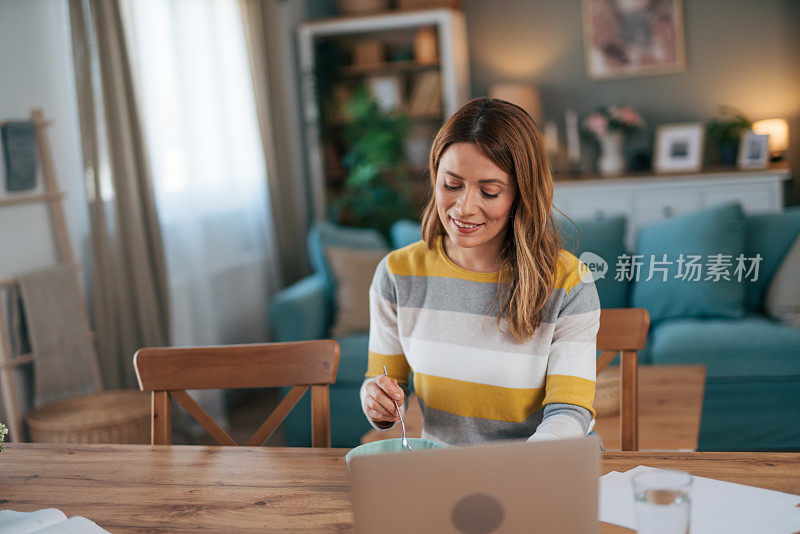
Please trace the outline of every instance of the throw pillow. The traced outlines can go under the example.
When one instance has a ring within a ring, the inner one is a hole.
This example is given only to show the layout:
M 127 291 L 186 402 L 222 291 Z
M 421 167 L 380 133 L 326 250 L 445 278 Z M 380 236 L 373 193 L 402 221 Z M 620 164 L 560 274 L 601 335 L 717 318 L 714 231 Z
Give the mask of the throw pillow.
M 562 216 L 557 216 L 564 248 L 580 258 L 594 273 L 595 284 L 602 308 L 621 308 L 627 306 L 630 281 L 627 277 L 616 278 L 616 267 L 618 259 L 625 254 L 624 240 L 627 220 L 622 216 L 616 216 L 600 220 L 591 220 L 575 221 L 575 225 Z M 591 263 L 608 269 L 604 274 L 592 266 Z
M 800 275 L 800 235 L 798 235 L 788 253 L 783 260 L 768 287 L 765 302 L 765 307 L 768 314 L 780 321 L 796 328 L 800 328 Z
M 647 308 L 653 322 L 668 318 L 687 317 L 721 317 L 740 318 L 744 316 L 744 296 L 745 284 L 737 281 L 737 258 L 745 253 L 745 232 L 744 215 L 738 203 L 710 209 L 647 226 L 641 230 L 636 253 L 631 259 L 633 284 L 631 299 L 632 306 Z
M 388 247 L 385 238 L 375 229 L 347 227 L 338 225 L 325 221 L 319 221 L 312 225 L 307 238 L 310 260 L 315 272 L 322 273 L 325 281 L 325 297 L 328 305 L 327 316 L 335 317 L 335 279 L 325 251 L 330 247 L 335 247 L 362 250 L 384 250 Z
M 746 229 L 746 246 L 745 255 L 750 258 L 759 255 L 762 259 L 760 263 L 757 278 L 749 278 L 745 291 L 745 309 L 763 313 L 766 293 L 770 282 L 791 246 L 800 229 L 800 207 L 790 207 L 779 213 L 770 213 L 750 215 L 746 217 L 745 223 Z
M 369 330 L 370 317 L 369 312 L 369 290 L 376 268 L 389 251 L 385 250 L 357 250 L 344 248 L 328 247 L 325 252 L 336 281 L 336 301 L 337 309 L 335 323 L 331 330 L 331 334 L 336 337 L 352 333 L 361 333 Z

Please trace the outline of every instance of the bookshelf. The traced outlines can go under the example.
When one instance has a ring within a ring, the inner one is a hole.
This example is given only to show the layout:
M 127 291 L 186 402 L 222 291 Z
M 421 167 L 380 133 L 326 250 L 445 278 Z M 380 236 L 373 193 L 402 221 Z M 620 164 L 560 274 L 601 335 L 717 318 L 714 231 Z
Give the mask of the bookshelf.
M 298 29 L 298 44 L 302 85 L 302 113 L 305 148 L 315 219 L 327 218 L 329 202 L 342 191 L 346 171 L 341 160 L 348 150 L 347 119 L 341 110 L 354 87 L 364 82 L 373 96 L 387 112 L 404 114 L 410 122 L 403 165 L 415 187 L 415 202 L 420 202 L 426 179 L 425 162 L 432 137 L 445 120 L 469 99 L 469 72 L 466 27 L 463 13 L 453 9 L 430 9 L 410 12 L 392 12 L 366 16 L 350 16 L 315 20 L 302 23 Z M 428 35 L 428 54 L 419 48 L 420 35 L 423 31 Z M 436 43 L 432 53 L 431 43 Z

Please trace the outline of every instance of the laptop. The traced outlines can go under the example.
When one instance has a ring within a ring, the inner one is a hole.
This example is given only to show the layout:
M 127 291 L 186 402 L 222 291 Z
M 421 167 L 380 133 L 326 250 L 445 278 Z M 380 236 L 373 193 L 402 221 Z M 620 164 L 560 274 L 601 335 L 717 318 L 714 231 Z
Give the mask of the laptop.
M 354 457 L 350 462 L 351 490 L 356 533 L 462 533 L 473 534 L 496 533 L 595 533 L 598 529 L 598 479 L 600 475 L 600 444 L 594 436 L 568 440 L 533 442 L 504 442 L 496 444 Z

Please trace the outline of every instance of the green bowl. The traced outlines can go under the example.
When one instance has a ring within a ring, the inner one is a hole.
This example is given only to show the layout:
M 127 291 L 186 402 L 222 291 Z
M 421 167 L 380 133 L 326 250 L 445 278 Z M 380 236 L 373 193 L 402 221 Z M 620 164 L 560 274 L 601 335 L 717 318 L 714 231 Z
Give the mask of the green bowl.
M 350 450 L 346 455 L 346 460 L 349 470 L 349 463 L 353 457 L 358 456 L 402 452 L 402 438 L 392 438 L 363 444 Z M 406 438 L 413 451 L 429 449 L 439 449 L 444 447 L 441 444 L 428 440 L 420 438 Z

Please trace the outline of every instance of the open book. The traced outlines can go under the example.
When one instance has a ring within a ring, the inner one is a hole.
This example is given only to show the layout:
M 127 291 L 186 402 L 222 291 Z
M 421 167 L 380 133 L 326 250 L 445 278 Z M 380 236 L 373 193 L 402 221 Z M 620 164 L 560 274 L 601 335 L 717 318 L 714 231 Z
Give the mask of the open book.
M 88 519 L 78 516 L 68 519 L 64 513 L 54 508 L 49 508 L 32 512 L 19 512 L 8 510 L 0 510 L 0 534 L 22 534 L 27 533 L 48 534 L 109 534 L 107 531 Z

